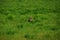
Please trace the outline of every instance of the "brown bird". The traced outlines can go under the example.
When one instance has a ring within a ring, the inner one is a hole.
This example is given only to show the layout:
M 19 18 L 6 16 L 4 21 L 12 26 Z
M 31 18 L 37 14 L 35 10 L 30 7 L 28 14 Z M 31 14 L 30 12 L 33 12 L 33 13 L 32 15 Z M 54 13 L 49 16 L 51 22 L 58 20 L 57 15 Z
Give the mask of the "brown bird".
M 28 22 L 32 22 L 33 21 L 33 17 L 31 15 L 28 19 Z

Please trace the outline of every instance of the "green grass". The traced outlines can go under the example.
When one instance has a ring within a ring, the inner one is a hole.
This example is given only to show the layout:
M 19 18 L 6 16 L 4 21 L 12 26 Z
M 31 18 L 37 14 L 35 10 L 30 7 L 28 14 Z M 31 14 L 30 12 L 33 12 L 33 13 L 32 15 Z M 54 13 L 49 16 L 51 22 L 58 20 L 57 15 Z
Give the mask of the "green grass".
M 0 40 L 60 40 L 60 3 L 59 5 L 60 0 L 0 0 Z M 28 20 L 31 15 L 33 19 L 33 21 L 32 22 L 28 22 Z

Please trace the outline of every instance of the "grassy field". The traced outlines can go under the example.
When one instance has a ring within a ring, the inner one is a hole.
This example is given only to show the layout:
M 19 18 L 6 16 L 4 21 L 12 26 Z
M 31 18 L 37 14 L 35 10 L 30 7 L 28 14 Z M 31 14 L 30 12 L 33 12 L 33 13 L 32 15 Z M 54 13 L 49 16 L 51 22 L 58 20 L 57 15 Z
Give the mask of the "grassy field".
M 0 40 L 60 40 L 60 0 L 0 0 Z M 32 17 L 33 18 L 32 22 L 28 22 L 29 17 Z

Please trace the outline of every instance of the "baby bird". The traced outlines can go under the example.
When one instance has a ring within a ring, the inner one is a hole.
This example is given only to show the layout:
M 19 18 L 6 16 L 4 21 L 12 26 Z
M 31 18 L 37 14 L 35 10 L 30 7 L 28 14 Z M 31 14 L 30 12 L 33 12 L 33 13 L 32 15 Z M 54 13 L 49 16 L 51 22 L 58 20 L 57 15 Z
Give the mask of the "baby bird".
M 28 19 L 28 22 L 32 22 L 33 21 L 33 17 L 31 15 Z

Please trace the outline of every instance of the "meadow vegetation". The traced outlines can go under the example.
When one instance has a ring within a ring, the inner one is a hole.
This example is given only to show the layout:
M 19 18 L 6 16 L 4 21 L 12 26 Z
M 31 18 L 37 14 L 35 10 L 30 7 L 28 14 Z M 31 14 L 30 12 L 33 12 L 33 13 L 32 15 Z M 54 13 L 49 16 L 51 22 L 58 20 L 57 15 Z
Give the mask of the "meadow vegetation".
M 0 40 L 60 40 L 60 0 L 0 0 Z M 32 21 L 30 21 L 29 17 L 32 17 Z

